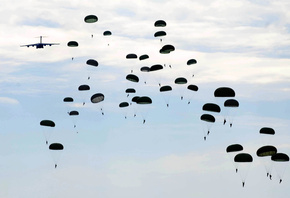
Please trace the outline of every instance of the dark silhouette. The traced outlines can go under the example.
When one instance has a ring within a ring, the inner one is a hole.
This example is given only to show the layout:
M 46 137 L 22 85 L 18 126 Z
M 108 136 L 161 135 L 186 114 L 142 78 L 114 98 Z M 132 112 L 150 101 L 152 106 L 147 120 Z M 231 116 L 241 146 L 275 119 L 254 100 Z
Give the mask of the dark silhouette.
M 40 42 L 38 43 L 30 44 L 26 45 L 22 45 L 19 47 L 31 47 L 29 46 L 34 47 L 35 45 L 36 49 L 43 48 L 48 45 L 49 46 L 55 45 L 59 45 L 59 43 L 42 43 L 42 40 L 43 36 L 38 37 L 40 38 Z
M 282 179 L 280 179 L 279 182 L 280 184 L 282 181 Z
M 146 121 L 146 120 L 144 118 L 143 123 L 144 125 Z
M 246 182 L 242 182 L 242 186 L 244 187 L 245 183 Z
M 224 119 L 223 125 L 225 125 L 226 121 L 226 119 Z
M 206 141 L 206 136 L 204 136 L 204 141 Z
M 235 168 L 237 174 L 238 170 L 236 167 L 236 170 Z
M 230 127 L 232 127 L 232 123 L 230 123 Z
M 55 168 L 57 168 L 57 164 L 55 164 Z
M 46 144 L 48 144 L 48 141 L 46 141 Z
M 208 136 L 210 133 L 210 131 L 208 131 L 207 134 Z

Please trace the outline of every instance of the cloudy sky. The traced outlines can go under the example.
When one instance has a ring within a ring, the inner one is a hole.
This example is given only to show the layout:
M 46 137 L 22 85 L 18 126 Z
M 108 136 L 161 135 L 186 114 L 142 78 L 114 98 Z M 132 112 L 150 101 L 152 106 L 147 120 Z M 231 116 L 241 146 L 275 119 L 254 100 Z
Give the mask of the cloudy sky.
M 0 157 L 0 196 L 8 198 L 32 198 L 125 197 L 165 197 L 172 198 L 249 197 L 282 198 L 289 194 L 290 170 L 288 163 L 271 163 L 272 181 L 266 177 L 266 162 L 257 157 L 256 150 L 266 144 L 274 145 L 282 153 L 290 154 L 289 114 L 290 108 L 290 46 L 290 3 L 285 0 L 270 1 L 264 0 L 205 0 L 201 1 L 185 0 L 115 1 L 111 0 L 93 1 L 66 0 L 44 1 L 31 0 L 23 2 L 16 0 L 4 0 L 0 9 L 0 37 L 1 41 L 0 56 L 0 119 Z M 210 126 L 199 117 L 206 112 L 202 110 L 203 104 L 211 102 L 222 106 L 223 100 L 214 97 L 214 91 L 219 87 L 231 87 L 235 92 L 240 108 L 228 109 L 222 108 L 221 114 L 213 114 L 217 121 Z M 243 145 L 245 153 L 251 154 L 254 160 L 248 169 L 242 166 L 236 174 L 233 158 L 225 152 L 227 146 L 237 143 Z M 132 104 L 127 108 L 119 109 L 120 102 L 129 102 L 134 95 L 127 96 L 125 90 L 130 87 L 135 88 L 137 96 L 149 96 L 153 102 L 149 105 Z M 38 36 L 44 36 L 43 42 L 61 43 L 59 45 L 38 49 L 18 46 L 40 42 Z M 184 85 L 175 85 L 174 80 L 178 77 L 188 78 L 188 84 L 195 84 L 200 89 L 196 92 L 188 91 Z M 164 69 L 151 74 L 140 72 L 139 67 L 165 63 Z M 148 54 L 150 58 L 144 61 L 125 59 L 128 53 Z M 46 139 L 50 144 L 55 142 L 64 144 L 64 151 L 52 152 L 45 143 Z M 259 135 L 261 127 L 272 127 L 277 134 L 270 137 Z M 104 102 L 92 104 L 89 98 L 96 93 L 102 93 L 106 96 Z M 174 45 L 176 50 L 168 54 L 160 54 L 159 49 L 166 44 Z M 125 79 L 131 70 L 141 79 L 138 84 Z M 91 14 L 96 15 L 99 22 L 89 24 L 84 22 L 84 17 Z M 53 120 L 57 126 L 52 128 L 40 126 L 40 120 Z M 160 93 L 158 83 L 172 86 L 173 90 L 168 93 Z M 167 31 L 161 42 L 152 35 L 159 30 Z M 154 22 L 160 19 L 166 20 L 167 27 L 154 27 Z M 95 59 L 100 64 L 97 68 L 86 64 L 87 59 Z M 86 92 L 78 92 L 78 85 L 87 84 L 91 89 Z M 80 45 L 76 48 L 67 47 L 68 41 L 77 41 Z M 74 97 L 74 102 L 68 105 L 63 102 L 63 97 Z M 197 59 L 197 64 L 189 66 L 185 65 L 189 59 Z M 67 111 L 78 110 L 79 116 L 68 116 Z M 110 30 L 113 34 L 107 38 L 103 36 L 104 30 Z M 228 118 L 227 124 L 223 126 L 223 116 Z M 211 132 L 204 141 L 208 126 Z M 242 187 L 243 173 L 247 184 Z M 233 127 L 229 128 L 229 119 L 233 120 Z M 284 181 L 279 184 L 280 176 Z

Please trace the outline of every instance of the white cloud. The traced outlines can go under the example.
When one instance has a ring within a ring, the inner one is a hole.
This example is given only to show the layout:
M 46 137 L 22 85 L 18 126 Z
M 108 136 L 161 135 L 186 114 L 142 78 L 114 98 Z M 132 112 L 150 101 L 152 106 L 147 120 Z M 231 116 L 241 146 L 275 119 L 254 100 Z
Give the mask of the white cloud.
M 13 104 L 11 105 L 19 104 L 19 101 L 13 98 L 5 97 L 0 97 L 0 103 L 5 104 Z

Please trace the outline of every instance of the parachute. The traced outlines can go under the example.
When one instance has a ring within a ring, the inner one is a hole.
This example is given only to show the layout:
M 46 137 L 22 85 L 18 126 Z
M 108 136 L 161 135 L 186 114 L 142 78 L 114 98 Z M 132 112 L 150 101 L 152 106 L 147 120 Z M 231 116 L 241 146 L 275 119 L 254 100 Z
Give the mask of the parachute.
M 126 107 L 130 106 L 129 105 L 129 103 L 127 102 L 121 102 L 119 105 L 120 108 L 122 109 L 125 119 L 127 118 L 127 112 Z
M 67 44 L 68 47 L 78 47 L 78 45 L 79 45 L 77 41 L 69 41 Z
M 263 144 L 269 144 L 271 139 L 273 138 L 273 135 L 275 135 L 275 130 L 272 128 L 268 127 L 264 127 L 260 129 L 259 134 L 260 132 L 260 137 L 262 141 Z
M 139 80 L 138 76 L 137 76 L 133 74 L 128 74 L 126 77 L 126 79 L 132 82 L 134 82 L 138 83 L 139 81 Z
M 158 31 L 154 33 L 154 37 L 159 37 L 166 36 L 166 32 L 164 31 Z
M 174 83 L 177 85 L 185 85 L 187 83 L 187 79 L 183 77 L 179 77 L 175 79 Z M 183 95 L 185 88 L 183 87 L 179 87 L 176 89 L 180 92 L 181 98 L 182 101 L 183 99 Z
M 72 118 L 72 123 L 73 121 L 74 128 L 76 128 L 76 126 L 77 122 L 76 124 L 77 121 L 75 117 L 76 116 L 80 115 L 79 114 L 79 112 L 75 110 L 69 112 L 69 116 Z
M 55 123 L 53 121 L 49 120 L 42 120 L 40 123 L 41 126 L 51 127 L 55 127 Z
M 98 17 L 94 15 L 88 15 L 84 18 L 84 22 L 89 23 L 94 23 L 98 21 Z M 93 34 L 91 36 L 93 39 Z
M 225 111 L 224 118 L 224 119 L 229 120 L 230 124 L 230 126 L 232 126 L 233 120 L 237 112 L 237 107 L 239 107 L 239 102 L 237 100 L 233 99 L 229 99 L 224 102 Z
M 54 130 L 55 125 L 54 121 L 50 120 L 42 120 L 40 123 L 40 125 L 42 129 L 43 134 L 45 138 L 46 144 L 48 144 L 48 142 L 52 134 L 52 133 Z
M 167 44 L 169 45 L 165 45 L 159 50 L 160 54 L 168 54 L 172 52 L 173 51 L 175 51 L 175 47 L 173 45 Z
M 57 166 L 61 153 L 61 152 L 64 148 L 64 146 L 60 143 L 53 143 L 49 145 L 49 150 L 50 150 L 55 164 L 55 168 L 57 168 Z
M 87 15 L 84 19 L 85 22 L 88 23 L 94 23 L 98 21 L 98 17 L 94 15 Z
M 69 41 L 67 44 L 68 47 L 71 48 L 77 48 L 79 45 L 77 41 Z M 71 60 L 74 60 L 74 56 L 77 54 L 74 52 L 73 51 L 75 50 L 71 49 L 70 52 L 71 56 L 72 56 Z
M 125 92 L 128 93 L 136 93 L 136 90 L 133 88 L 127 88 Z
M 197 61 L 194 59 L 189 59 L 187 62 L 187 64 L 188 66 L 193 64 L 197 64 Z
M 99 103 L 103 101 L 104 101 L 105 97 L 102 93 L 97 93 L 91 96 L 91 102 L 95 104 Z M 103 106 L 101 106 L 100 109 L 102 115 L 104 115 Z
M 80 85 L 78 88 L 79 91 L 81 92 L 85 92 L 90 90 L 90 86 L 85 84 L 84 85 Z M 84 106 L 86 102 L 86 99 L 87 95 L 85 94 L 83 94 L 82 100 Z
M 80 85 L 78 88 L 79 91 L 86 91 L 90 90 L 90 86 L 88 85 Z
M 127 54 L 126 57 L 126 59 L 137 59 L 137 55 L 133 53 L 129 54 Z
M 229 145 L 226 149 L 226 151 L 228 155 L 229 156 L 231 161 L 234 162 L 233 160 L 235 155 L 237 154 L 235 153 L 243 150 L 243 146 L 239 144 L 231 144 L 233 145 Z M 238 171 L 238 167 L 236 163 L 234 163 L 235 169 L 237 173 Z
M 111 31 L 107 31 L 109 30 L 105 31 L 104 31 L 103 35 L 105 36 L 109 36 L 112 35 Z
M 263 164 L 265 168 L 267 174 L 267 178 L 269 175 L 270 179 L 272 179 L 272 175 L 271 173 L 272 169 L 272 165 L 273 165 L 271 161 L 271 156 L 277 153 L 277 151 L 276 147 L 269 145 L 268 145 L 260 147 L 256 152 L 257 157 L 258 156 L 260 160 Z
M 271 160 L 274 162 L 274 166 L 278 177 L 279 179 L 279 183 L 281 183 L 286 169 L 289 164 L 289 156 L 287 154 L 283 153 L 277 153 L 271 156 Z
M 220 113 L 221 109 L 220 109 L 219 105 L 212 103 L 207 103 L 203 105 L 202 110 L 207 111 L 213 112 Z
M 275 134 L 275 132 L 273 128 L 265 127 L 264 127 L 260 129 L 260 134 L 273 135 Z
M 200 120 L 204 121 L 206 128 L 203 128 L 204 136 L 204 140 L 206 140 L 206 136 L 210 134 L 210 131 L 212 126 L 215 121 L 215 117 L 209 114 L 203 114 L 202 116 L 201 114 Z
M 147 106 L 148 104 L 152 104 L 152 99 L 150 97 L 146 96 L 142 96 L 138 98 L 137 98 L 136 102 L 139 106 L 138 107 L 142 117 L 143 117 L 143 124 L 145 124 L 148 111 L 148 108 L 144 106 Z M 142 107 L 143 106 L 145 107 Z
M 186 78 L 182 77 L 177 78 L 175 80 L 175 84 L 186 84 L 187 82 Z
M 162 94 L 167 106 L 168 108 L 169 106 L 170 95 L 169 94 L 171 90 L 172 92 L 172 87 L 168 85 L 167 85 L 160 87 L 160 92 L 162 93 L 164 94 Z M 164 95 L 165 93 L 166 95 L 167 96 Z
M 98 66 L 98 62 L 97 61 L 93 59 L 88 59 L 90 60 L 87 60 L 86 64 L 88 65 L 97 67 Z
M 124 91 L 127 93 L 127 97 L 128 97 L 130 93 L 136 93 L 136 90 L 133 88 L 128 88 Z
M 165 27 L 167 25 L 165 21 L 163 20 L 157 20 L 154 24 L 155 27 Z
M 226 99 L 230 97 L 235 97 L 235 92 L 232 88 L 226 87 L 221 87 L 217 88 L 214 92 L 214 96 L 218 99 L 219 99 L 219 102 L 217 102 L 221 105 L 224 104 L 225 102 L 223 101 L 222 103 L 221 100 L 228 100 Z M 224 124 L 223 122 L 224 126 L 226 122 L 226 115 L 227 117 L 226 113 L 223 113 L 224 119 Z M 231 127 L 232 125 L 232 121 L 231 119 L 230 126 Z M 222 104 L 220 104 L 221 102 Z
M 190 92 L 191 90 L 191 93 L 198 91 L 198 86 L 191 84 L 187 86 L 187 88 Z M 190 95 L 188 100 L 188 104 L 190 104 L 193 96 L 193 94 L 188 94 Z
M 136 60 L 138 57 L 136 54 L 132 53 L 126 55 L 126 59 Z M 133 73 L 133 69 L 134 67 L 134 65 L 135 67 L 137 62 L 134 63 L 134 62 L 135 61 L 131 62 L 130 66 L 131 70 L 131 73 Z
M 228 87 L 219 87 L 221 88 L 217 88 L 214 93 L 214 96 L 217 97 L 235 97 L 235 93 L 233 89 Z
M 234 157 L 234 161 L 236 164 L 237 165 L 242 182 L 242 186 L 244 187 L 246 178 L 251 164 L 252 161 L 253 163 L 253 158 L 250 154 L 246 153 L 239 153 Z
M 157 71 L 163 69 L 163 66 L 159 64 L 157 64 L 150 67 L 150 72 L 155 71 Z
M 109 38 L 112 34 L 112 32 L 108 30 L 103 32 L 103 36 L 108 37 L 107 40 L 106 38 L 108 45 L 107 43 L 108 47 L 110 45 L 109 42 Z
M 73 102 L 74 101 L 72 97 L 65 97 L 63 100 L 63 102 Z
M 141 96 L 143 97 L 139 97 L 136 102 L 138 104 L 151 104 L 152 102 L 151 98 L 147 96 Z
M 231 144 L 233 145 L 229 145 L 226 149 L 227 154 L 228 153 L 242 151 L 243 150 L 243 146 L 239 144 Z
M 142 55 L 139 57 L 139 59 L 140 61 L 148 59 L 150 57 L 146 54 Z
M 105 98 L 103 94 L 101 93 L 97 93 L 91 96 L 91 102 L 94 103 L 98 103 L 104 101 L 104 97 Z

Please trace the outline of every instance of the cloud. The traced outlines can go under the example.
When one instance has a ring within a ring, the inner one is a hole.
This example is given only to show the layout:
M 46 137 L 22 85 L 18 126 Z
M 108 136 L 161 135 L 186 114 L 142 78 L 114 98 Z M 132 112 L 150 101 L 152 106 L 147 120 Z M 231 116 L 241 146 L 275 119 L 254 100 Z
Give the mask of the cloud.
M 5 97 L 0 97 L 0 103 L 5 104 L 9 104 L 14 105 L 19 104 L 19 101 L 13 98 Z

